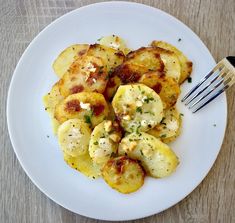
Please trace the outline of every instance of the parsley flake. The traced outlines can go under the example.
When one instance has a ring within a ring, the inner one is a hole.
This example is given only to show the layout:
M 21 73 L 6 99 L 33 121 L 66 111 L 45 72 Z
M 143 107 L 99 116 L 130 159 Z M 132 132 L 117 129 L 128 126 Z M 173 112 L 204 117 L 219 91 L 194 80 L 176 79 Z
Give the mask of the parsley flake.
M 192 78 L 190 77 L 187 78 L 188 83 L 192 83 Z
M 87 115 L 84 115 L 85 121 L 87 124 L 91 124 L 91 117 Z
M 136 112 L 140 112 L 138 113 L 142 114 L 142 108 L 141 107 L 137 107 L 136 110 Z

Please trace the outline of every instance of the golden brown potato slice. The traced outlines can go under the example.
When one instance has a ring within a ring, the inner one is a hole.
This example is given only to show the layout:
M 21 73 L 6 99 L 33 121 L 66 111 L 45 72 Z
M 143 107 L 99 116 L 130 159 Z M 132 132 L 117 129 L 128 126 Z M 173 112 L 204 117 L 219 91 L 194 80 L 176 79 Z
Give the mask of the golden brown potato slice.
M 170 147 L 162 142 L 158 139 L 151 135 L 146 133 L 141 132 L 139 133 L 134 133 L 130 134 L 123 138 L 119 145 L 118 152 L 119 155 L 126 155 L 129 157 L 140 161 L 147 174 L 153 177 L 160 178 L 168 176 L 175 171 L 176 168 L 179 163 L 178 157 L 176 155 Z
M 59 126 L 59 122 L 54 118 L 54 114 L 55 108 L 58 103 L 64 99 L 63 96 L 62 97 L 59 90 L 58 81 L 52 88 L 50 92 L 43 97 L 43 101 L 45 108 L 45 109 L 48 113 L 51 119 L 51 121 L 53 129 L 54 134 L 57 134 L 57 130 Z
M 105 165 L 102 170 L 102 175 L 107 184 L 114 189 L 122 193 L 126 194 L 134 192 L 138 190 L 144 183 L 144 172 L 142 168 L 137 161 L 131 159 L 126 157 L 117 157 L 119 158 L 110 159 Z
M 84 155 L 88 150 L 91 133 L 91 130 L 89 125 L 82 120 L 78 119 L 69 119 L 59 126 L 58 131 L 58 141 L 60 146 L 62 150 L 71 156 L 75 157 L 80 155 Z
M 181 66 L 181 73 L 179 81 L 180 84 L 184 82 L 190 75 L 192 71 L 192 69 L 193 63 L 190 61 L 188 59 L 181 51 L 172 45 L 166 42 L 162 41 L 153 41 L 151 45 L 155 47 L 159 47 L 164 49 L 169 50 L 175 53 L 175 54 L 178 58 Z
M 105 64 L 102 59 L 97 57 L 91 56 L 83 56 L 76 60 L 70 67 L 59 82 L 59 86 L 61 94 L 65 97 L 69 95 L 85 91 L 88 92 L 94 92 L 103 93 L 108 79 L 108 75 L 107 70 L 105 66 Z
M 62 123 L 69 119 L 78 118 L 83 120 L 87 123 L 94 127 L 107 118 L 108 114 L 108 106 L 102 94 L 93 92 L 82 92 L 80 93 L 74 94 L 69 96 L 62 101 L 56 106 L 55 111 L 55 118 L 61 123 Z
M 53 67 L 54 71 L 57 75 L 57 76 L 61 78 L 78 56 L 81 56 L 85 54 L 89 48 L 89 45 L 87 44 L 75 44 L 71 46 L 70 46 L 67 48 L 62 52 L 60 54 L 56 59 L 53 64 Z
M 143 47 L 135 51 L 130 52 L 127 56 L 127 58 L 124 63 L 117 67 L 114 71 L 113 75 L 119 76 L 121 79 L 123 83 L 127 83 L 134 82 L 138 81 L 141 76 L 145 73 L 151 71 L 163 71 L 164 67 L 164 65 L 160 57 L 160 55 L 156 50 L 155 48 L 151 47 Z
M 92 159 L 96 164 L 101 165 L 102 165 L 107 162 L 109 158 L 115 154 L 116 154 L 119 142 L 121 139 L 121 131 L 119 126 L 117 122 L 113 122 L 110 120 L 105 120 L 94 128 L 92 132 L 90 141 L 89 146 L 89 153 Z
M 99 167 L 96 166 L 93 162 L 87 151 L 84 155 L 73 157 L 67 154 L 68 153 L 63 153 L 65 162 L 72 168 L 80 172 L 86 176 L 90 178 L 96 179 L 97 178 L 101 175 Z
M 163 105 L 161 100 L 158 94 L 153 90 L 145 85 L 141 84 L 131 84 L 127 85 L 121 85 L 118 89 L 113 99 L 112 104 L 116 115 L 120 121 L 121 126 L 128 132 L 132 132 L 147 131 L 157 125 L 162 120 L 163 110 Z
M 124 61 L 125 57 L 123 53 L 122 52 L 115 49 L 113 49 L 113 48 L 98 44 L 92 44 L 94 45 L 90 45 L 90 47 L 87 53 L 88 56 L 92 56 L 100 58 L 104 61 L 105 66 L 107 66 L 107 69 L 109 74 L 112 73 L 113 69 L 119 65 Z
M 168 108 L 168 109 L 164 111 L 163 119 L 162 120 L 156 127 L 148 131 L 148 133 L 158 138 L 165 143 L 169 143 L 175 140 L 180 133 L 182 118 L 181 120 L 181 116 L 175 107 L 171 107 L 173 108 Z
M 114 35 L 110 35 L 112 36 L 107 36 L 103 37 L 98 40 L 98 43 L 105 46 L 113 48 L 119 51 L 122 51 L 125 55 L 129 53 L 131 50 L 127 48 L 126 44 L 124 40 L 118 36 Z
M 109 79 L 106 86 L 105 90 L 103 94 L 105 98 L 107 101 L 111 101 L 111 100 L 115 94 L 118 88 L 122 83 L 120 78 L 118 76 L 114 76 L 110 78 Z
M 116 76 L 120 78 L 121 82 L 126 84 L 127 83 L 134 83 L 138 81 L 141 76 L 150 70 L 152 70 L 142 65 L 135 64 L 131 62 L 127 61 L 125 61 L 125 62 L 116 68 L 112 74 L 114 76 Z
M 180 64 L 177 56 L 171 51 L 157 47 L 148 47 L 144 48 L 144 47 L 132 52 L 127 55 L 127 60 L 133 59 L 133 57 L 135 62 L 136 60 L 138 64 L 141 64 L 149 68 L 150 71 L 162 71 L 164 67 L 164 71 L 165 75 L 173 78 L 177 81 L 179 80 L 181 71 Z M 155 55 L 160 55 L 160 58 L 164 65 L 162 69 L 156 69 L 155 67 L 151 67 L 152 65 L 153 60 Z M 151 60 L 146 59 L 146 58 L 150 58 Z
M 164 108 L 168 108 L 173 106 L 177 101 L 178 97 L 180 93 L 180 88 L 178 84 L 174 78 L 167 76 L 164 73 L 156 71 L 154 72 L 150 72 L 145 74 L 140 78 L 139 82 L 146 85 L 154 90 L 160 97 L 163 103 Z

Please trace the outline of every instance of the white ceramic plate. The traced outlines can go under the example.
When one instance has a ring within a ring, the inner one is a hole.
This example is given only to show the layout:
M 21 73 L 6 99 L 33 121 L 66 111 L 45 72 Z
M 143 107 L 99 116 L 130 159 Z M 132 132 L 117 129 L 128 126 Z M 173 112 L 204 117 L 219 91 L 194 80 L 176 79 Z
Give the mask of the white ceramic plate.
M 64 162 L 56 140 L 52 133 L 49 117 L 45 111 L 42 102 L 42 96 L 47 93 L 57 79 L 52 69 L 52 63 L 59 53 L 68 46 L 75 43 L 93 43 L 102 36 L 116 34 L 127 40 L 129 46 L 134 49 L 148 45 L 153 39 L 164 40 L 173 44 L 183 51 L 193 61 L 194 67 L 192 77 L 194 83 L 184 83 L 182 90 L 182 95 L 186 93 L 192 86 L 214 66 L 215 62 L 208 50 L 198 37 L 187 27 L 175 18 L 159 10 L 140 4 L 120 2 L 111 2 L 95 4 L 80 8 L 65 15 L 58 19 L 41 32 L 32 42 L 22 56 L 15 70 L 9 90 L 7 109 L 8 126 L 13 148 L 23 168 L 35 185 L 49 197 L 62 206 L 76 213 L 93 218 L 107 220 L 127 220 L 140 218 L 161 212 L 180 201 L 199 185 L 212 166 L 218 154 L 223 140 L 226 124 L 227 111 L 225 93 L 208 106 L 197 114 L 191 114 L 180 102 L 178 106 L 180 111 L 184 114 L 183 121 L 183 132 L 176 142 L 171 145 L 179 157 L 181 162 L 175 173 L 168 178 L 160 179 L 146 178 L 144 186 L 138 192 L 128 195 L 120 194 L 106 185 L 102 179 L 96 180 L 91 180 L 85 177 L 78 172 L 68 167 Z M 179 37 L 183 40 L 178 42 Z

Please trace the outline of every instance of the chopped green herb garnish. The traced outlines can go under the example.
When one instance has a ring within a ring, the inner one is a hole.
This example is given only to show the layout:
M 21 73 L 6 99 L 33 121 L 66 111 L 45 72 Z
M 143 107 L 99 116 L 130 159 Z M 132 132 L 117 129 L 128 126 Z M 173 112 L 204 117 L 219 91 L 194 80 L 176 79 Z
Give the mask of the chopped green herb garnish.
M 84 115 L 85 121 L 87 124 L 91 124 L 91 117 L 87 115 Z
M 182 113 L 180 113 L 180 116 L 184 116 L 184 114 Z
M 187 78 L 188 83 L 192 83 L 192 78 L 190 77 Z
M 141 89 L 139 85 L 138 84 L 138 88 L 141 92 Z
M 98 144 L 97 140 L 95 143 L 94 141 L 94 145 L 98 145 Z
M 103 37 L 100 37 L 102 38 L 97 39 L 98 43 Z
M 115 151 L 114 153 L 113 151 L 110 156 L 112 158 L 114 158 L 116 155 Z
M 164 134 L 160 136 L 160 138 L 164 138 L 168 135 Z
M 140 92 L 143 94 L 146 92 L 144 91 Z
M 141 107 L 137 107 L 136 110 L 136 112 L 138 112 L 142 114 L 142 108 Z
M 144 102 L 149 103 L 149 101 L 153 101 L 155 99 L 152 97 L 148 97 L 144 99 Z
M 143 156 L 144 155 L 141 149 L 140 151 L 141 155 Z

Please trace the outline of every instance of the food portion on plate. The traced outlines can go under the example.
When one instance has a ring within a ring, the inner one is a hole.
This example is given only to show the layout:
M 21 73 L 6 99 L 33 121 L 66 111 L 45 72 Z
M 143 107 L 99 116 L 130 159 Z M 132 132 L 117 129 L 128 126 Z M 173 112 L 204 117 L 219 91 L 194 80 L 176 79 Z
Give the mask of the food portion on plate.
M 115 190 L 125 194 L 135 192 L 143 185 L 145 176 L 157 178 L 167 177 L 175 171 L 179 163 L 178 157 L 168 144 L 176 139 L 180 134 L 182 118 L 176 107 L 176 103 L 180 93 L 180 85 L 188 78 L 192 71 L 192 64 L 182 52 L 170 44 L 162 41 L 154 41 L 148 46 L 133 50 L 128 49 L 124 40 L 117 36 L 113 35 L 100 38 L 96 44 L 75 44 L 65 49 L 56 59 L 53 64 L 54 71 L 60 79 L 53 85 L 51 91 L 43 97 L 45 108 L 51 118 L 54 132 L 57 137 L 66 163 L 72 168 L 91 178 L 103 177 L 106 183 Z

